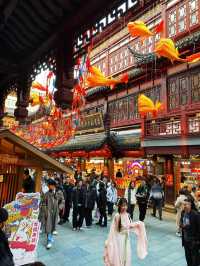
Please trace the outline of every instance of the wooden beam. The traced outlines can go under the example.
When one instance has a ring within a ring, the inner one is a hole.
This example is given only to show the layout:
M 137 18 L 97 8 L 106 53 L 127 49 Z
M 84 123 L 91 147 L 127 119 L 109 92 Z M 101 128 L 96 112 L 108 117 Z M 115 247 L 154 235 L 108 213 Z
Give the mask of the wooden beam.
M 75 35 L 77 36 L 83 32 L 95 23 L 95 21 L 101 18 L 113 8 L 114 6 L 119 5 L 123 2 L 122 0 L 118 0 L 112 1 L 112 4 L 109 4 L 109 9 L 108 6 L 108 2 L 107 0 L 97 1 L 91 0 L 88 4 L 84 3 L 86 4 L 75 14 L 74 13 L 65 20 L 62 24 L 58 26 L 54 32 L 47 41 L 42 44 L 27 60 L 23 62 L 24 67 L 37 60 L 56 42 L 59 36 L 62 36 L 67 34 L 67 32 L 74 32 L 74 37 Z

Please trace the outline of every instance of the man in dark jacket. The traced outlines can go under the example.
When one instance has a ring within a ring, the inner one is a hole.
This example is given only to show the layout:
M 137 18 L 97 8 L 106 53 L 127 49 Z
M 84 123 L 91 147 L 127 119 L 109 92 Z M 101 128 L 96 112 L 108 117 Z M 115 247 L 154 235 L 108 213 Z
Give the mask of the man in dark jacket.
M 0 265 L 3 266 L 14 266 L 13 257 L 12 253 L 11 252 L 9 247 L 8 240 L 5 234 L 2 230 L 2 229 L 4 226 L 4 224 L 8 218 L 8 213 L 6 209 L 2 208 L 0 208 Z
M 142 180 L 141 183 L 138 188 L 136 194 L 137 201 L 139 209 L 139 219 L 140 221 L 144 221 L 146 214 L 148 199 L 148 194 L 149 196 L 148 190 L 148 186 L 147 188 L 146 181 L 144 180 Z
M 35 183 L 31 177 L 29 173 L 29 171 L 27 168 L 24 172 L 24 179 L 22 185 L 22 192 L 25 193 L 34 193 L 35 191 Z
M 62 221 L 59 223 L 61 224 L 65 223 L 69 221 L 70 210 L 72 206 L 72 198 L 73 186 L 70 182 L 70 177 L 66 177 L 65 181 L 63 185 L 63 188 L 65 200 L 65 210 Z
M 97 224 L 103 227 L 107 227 L 107 216 L 106 212 L 107 200 L 107 192 L 105 188 L 105 184 L 102 182 L 100 182 L 99 187 L 99 193 L 97 201 L 98 209 L 99 207 L 100 217 L 99 222 Z M 103 219 L 104 219 L 104 223 L 102 224 Z
M 89 181 L 86 182 L 85 191 L 85 206 L 84 210 L 86 225 L 89 228 L 92 224 L 92 211 L 94 208 L 96 200 L 96 189 L 91 185 Z
M 73 230 L 80 230 L 80 229 L 82 226 L 84 218 L 84 214 L 85 198 L 85 192 L 83 186 L 83 181 L 81 180 L 79 180 L 73 190 L 72 194 L 73 212 L 73 218 L 72 222 L 73 226 Z
M 182 230 L 182 243 L 185 250 L 185 255 L 187 263 L 187 266 L 199 266 L 200 264 L 199 252 L 200 248 L 200 214 L 192 209 L 192 203 L 190 199 L 186 199 L 184 203 L 184 209 L 181 216 L 180 226 Z

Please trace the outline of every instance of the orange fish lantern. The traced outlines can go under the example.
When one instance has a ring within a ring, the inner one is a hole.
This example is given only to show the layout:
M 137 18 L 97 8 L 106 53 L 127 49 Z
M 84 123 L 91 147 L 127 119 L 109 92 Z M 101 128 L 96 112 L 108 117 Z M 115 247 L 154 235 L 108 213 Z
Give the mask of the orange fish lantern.
M 195 63 L 199 61 L 200 61 L 200 52 L 199 52 L 197 53 L 196 53 L 186 57 L 186 61 L 189 63 Z
M 131 35 L 131 36 L 136 37 L 147 38 L 154 35 L 153 32 L 151 32 L 143 21 L 141 21 L 137 20 L 139 21 L 129 22 L 127 26 L 128 28 L 128 30 Z
M 186 61 L 186 60 L 179 57 L 179 53 L 177 48 L 176 48 L 174 43 L 171 39 L 167 38 L 162 38 L 156 43 L 155 48 L 155 50 L 154 50 L 158 57 L 163 57 L 167 58 L 173 63 L 175 61 L 187 62 Z
M 86 86 L 89 87 L 105 86 L 109 86 L 112 90 L 117 84 L 124 83 L 128 83 L 128 74 L 124 74 L 119 77 L 120 78 L 105 77 L 103 73 L 96 67 L 95 66 L 91 66 L 90 68 L 89 66 L 89 74 L 86 79 Z
M 144 117 L 145 116 L 149 113 L 151 113 L 153 117 L 156 117 L 158 113 L 158 112 L 163 110 L 163 104 L 157 100 L 155 104 L 154 103 L 152 100 L 143 94 L 141 94 L 138 99 L 138 108 L 140 115 Z

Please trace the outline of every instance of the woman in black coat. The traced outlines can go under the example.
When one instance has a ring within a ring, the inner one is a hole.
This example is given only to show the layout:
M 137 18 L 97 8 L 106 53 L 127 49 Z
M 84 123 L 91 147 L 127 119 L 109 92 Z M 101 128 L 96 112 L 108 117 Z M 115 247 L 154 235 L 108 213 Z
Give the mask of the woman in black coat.
M 4 224 L 8 218 L 8 213 L 6 209 L 2 208 L 0 208 L 0 265 L 3 266 L 14 266 L 13 257 L 13 256 L 10 250 L 7 237 L 6 236 L 2 229 L 4 226 Z
M 103 227 L 107 227 L 107 216 L 106 212 L 107 200 L 107 195 L 106 197 L 107 192 L 105 188 L 105 184 L 102 182 L 100 182 L 99 187 L 99 193 L 97 203 L 99 210 L 100 214 L 100 218 L 98 223 L 97 224 Z M 104 220 L 104 222 L 102 225 L 102 221 Z
M 89 181 L 86 182 L 85 191 L 85 205 L 84 212 L 86 224 L 87 227 L 90 227 L 92 224 L 92 212 L 94 208 L 96 200 L 97 195 L 96 190 L 90 183 Z

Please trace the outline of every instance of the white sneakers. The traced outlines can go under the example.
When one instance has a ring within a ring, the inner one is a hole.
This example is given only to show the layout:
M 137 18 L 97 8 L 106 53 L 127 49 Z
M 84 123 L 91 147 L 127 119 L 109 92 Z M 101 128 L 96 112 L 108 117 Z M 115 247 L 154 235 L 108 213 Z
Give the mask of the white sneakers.
M 52 247 L 52 243 L 50 242 L 48 242 L 46 248 L 49 249 Z
M 52 235 L 53 234 L 54 235 L 58 235 L 58 232 L 57 231 L 53 231 Z

